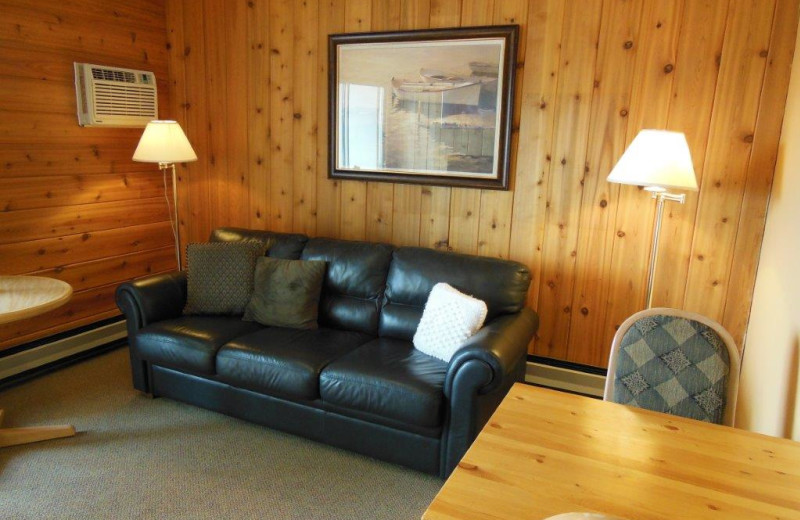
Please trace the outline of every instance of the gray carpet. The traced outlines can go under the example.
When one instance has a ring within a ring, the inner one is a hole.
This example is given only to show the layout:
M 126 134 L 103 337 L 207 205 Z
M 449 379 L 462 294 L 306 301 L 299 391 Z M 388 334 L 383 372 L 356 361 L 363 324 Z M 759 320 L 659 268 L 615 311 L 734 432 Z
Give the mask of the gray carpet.
M 127 349 L 119 349 L 0 392 L 0 408 L 5 408 L 7 426 L 72 423 L 80 433 L 76 437 L 0 449 L 0 519 L 250 519 L 418 519 L 443 483 L 436 478 L 167 399 L 151 399 L 131 389 Z

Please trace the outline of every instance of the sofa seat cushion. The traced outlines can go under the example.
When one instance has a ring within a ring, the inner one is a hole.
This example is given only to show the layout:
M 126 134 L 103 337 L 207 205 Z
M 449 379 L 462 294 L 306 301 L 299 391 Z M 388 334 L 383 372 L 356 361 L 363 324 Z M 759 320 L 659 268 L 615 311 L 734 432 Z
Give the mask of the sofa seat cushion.
M 374 414 L 409 424 L 426 427 L 436 427 L 442 424 L 443 414 L 443 386 L 448 364 L 416 350 L 410 341 L 387 338 L 379 338 L 334 361 L 323 370 L 320 376 L 320 393 L 324 403 L 334 405 L 339 409 L 347 409 Z
M 235 337 L 248 334 L 262 328 L 258 323 L 244 322 L 238 316 L 199 316 L 195 315 L 157 322 L 143 328 L 137 333 L 133 342 L 133 346 L 140 357 L 155 364 L 175 368 L 197 374 L 213 375 L 215 371 L 215 362 L 217 351 L 226 343 Z
M 237 338 L 222 347 L 217 354 L 217 373 L 220 380 L 235 386 L 271 395 L 301 400 L 314 400 L 319 398 L 319 375 L 323 368 L 331 362 L 375 338 L 362 333 L 325 328 L 313 329 L 302 329 L 271 327 Z

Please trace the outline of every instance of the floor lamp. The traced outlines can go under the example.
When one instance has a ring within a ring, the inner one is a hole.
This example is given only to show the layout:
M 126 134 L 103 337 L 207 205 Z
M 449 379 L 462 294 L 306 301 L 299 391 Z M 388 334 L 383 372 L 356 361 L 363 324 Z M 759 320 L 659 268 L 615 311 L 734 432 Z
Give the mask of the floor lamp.
M 141 137 L 133 156 L 134 161 L 142 162 L 157 163 L 163 175 L 165 194 L 167 201 L 168 211 L 170 203 L 167 193 L 166 169 L 171 168 L 173 193 L 172 208 L 169 212 L 171 225 L 175 241 L 175 246 L 178 269 L 182 269 L 180 250 L 180 235 L 177 204 L 177 188 L 175 163 L 191 162 L 197 160 L 197 156 L 182 129 L 176 121 L 162 120 L 154 120 L 148 123 Z
M 656 200 L 656 213 L 654 221 L 653 238 L 648 274 L 647 295 L 647 308 L 652 308 L 652 293 L 658 253 L 659 239 L 665 200 L 673 201 L 684 204 L 686 194 L 668 193 L 668 189 L 699 191 L 688 144 L 683 133 L 660 130 L 641 130 L 624 153 L 607 178 L 609 182 L 640 186 L 652 193 L 652 197 Z

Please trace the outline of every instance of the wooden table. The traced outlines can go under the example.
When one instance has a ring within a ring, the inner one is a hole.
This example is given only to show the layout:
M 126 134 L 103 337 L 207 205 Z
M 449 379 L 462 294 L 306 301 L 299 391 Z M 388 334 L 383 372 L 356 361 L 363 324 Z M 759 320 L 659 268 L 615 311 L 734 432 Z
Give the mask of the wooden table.
M 71 298 L 72 292 L 71 286 L 65 282 L 56 279 L 36 276 L 23 276 L 0 276 L 0 324 L 2 324 L 35 316 L 56 308 L 65 303 Z
M 72 292 L 71 286 L 65 282 L 56 279 L 34 276 L 0 276 L 0 324 L 32 317 L 56 308 L 65 303 L 71 298 Z M 75 436 L 75 428 L 70 425 L 29 427 L 21 428 L 0 428 L 0 447 L 16 445 L 64 437 Z M 0 426 L 3 419 L 3 410 L 0 408 Z
M 800 443 L 551 390 L 516 383 L 422 517 L 426 519 L 540 519 L 566 512 L 594 512 L 636 520 L 663 519 L 800 519 Z

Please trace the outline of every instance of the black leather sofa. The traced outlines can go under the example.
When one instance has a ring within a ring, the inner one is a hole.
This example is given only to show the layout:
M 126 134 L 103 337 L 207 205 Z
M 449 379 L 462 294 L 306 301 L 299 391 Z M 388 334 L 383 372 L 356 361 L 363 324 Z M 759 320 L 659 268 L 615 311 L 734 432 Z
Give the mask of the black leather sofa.
M 212 232 L 211 241 L 258 240 L 272 243 L 267 255 L 281 258 L 326 260 L 327 268 L 320 301 L 318 330 L 279 329 L 244 321 L 238 316 L 182 316 L 187 287 L 185 273 L 179 272 L 145 277 L 118 286 L 116 302 L 126 317 L 134 387 L 142 392 L 171 398 L 443 477 L 449 475 L 513 383 L 523 379 L 528 344 L 538 327 L 538 316 L 524 304 L 531 277 L 525 265 L 510 261 L 436 251 L 424 248 L 338 240 L 223 227 Z M 484 327 L 447 363 L 415 350 L 411 341 L 432 286 L 440 280 L 487 302 L 488 314 Z

